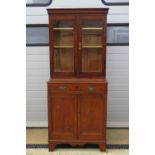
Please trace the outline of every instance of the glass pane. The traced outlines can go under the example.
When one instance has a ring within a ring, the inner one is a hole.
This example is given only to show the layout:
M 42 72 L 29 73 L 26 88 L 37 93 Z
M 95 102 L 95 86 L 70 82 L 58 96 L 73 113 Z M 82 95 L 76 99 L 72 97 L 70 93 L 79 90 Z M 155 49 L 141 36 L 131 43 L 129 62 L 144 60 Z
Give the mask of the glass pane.
M 82 72 L 101 72 L 102 70 L 102 59 L 101 50 L 99 49 L 83 49 L 82 52 Z
M 73 31 L 65 30 L 66 31 L 62 30 L 58 30 L 60 31 L 54 31 L 54 47 L 67 47 L 65 48 L 69 47 L 73 47 Z
M 29 44 L 47 44 L 49 43 L 48 36 L 48 27 L 27 27 L 26 30 L 26 43 Z
M 53 25 L 54 37 L 54 47 L 59 48 L 57 47 L 63 48 L 61 47 L 66 48 L 70 48 L 72 47 L 73 49 L 73 22 L 69 21 L 55 21 Z
M 121 44 L 125 43 L 129 43 L 129 27 L 127 26 L 109 26 L 107 30 L 108 35 L 107 36 L 107 43 L 117 43 L 115 44 L 121 43 Z
M 82 24 L 82 72 L 101 72 L 102 70 L 102 49 L 103 25 L 102 27 L 103 23 L 100 21 L 83 21 Z
M 54 43 L 54 71 L 57 72 L 74 72 L 74 47 L 73 49 L 74 43 L 73 26 L 73 22 L 71 21 L 55 21 L 53 24 Z
M 83 21 L 82 24 L 82 48 L 102 48 L 102 36 L 103 32 L 102 23 L 101 21 Z
M 53 24 L 53 28 L 55 29 L 56 28 L 73 28 L 73 22 L 71 21 L 55 21 Z
M 103 31 L 97 30 L 82 30 L 82 46 L 83 48 L 88 47 L 102 47 L 102 33 L 101 32 Z
M 58 48 L 56 49 L 55 47 L 54 52 L 54 71 L 57 72 L 73 72 L 74 70 L 74 58 L 73 49 L 63 48 Z
M 85 28 L 100 28 L 98 27 L 102 28 L 103 22 L 99 21 L 94 21 L 90 20 L 90 22 L 88 19 L 87 21 L 83 21 L 82 23 L 82 27 Z

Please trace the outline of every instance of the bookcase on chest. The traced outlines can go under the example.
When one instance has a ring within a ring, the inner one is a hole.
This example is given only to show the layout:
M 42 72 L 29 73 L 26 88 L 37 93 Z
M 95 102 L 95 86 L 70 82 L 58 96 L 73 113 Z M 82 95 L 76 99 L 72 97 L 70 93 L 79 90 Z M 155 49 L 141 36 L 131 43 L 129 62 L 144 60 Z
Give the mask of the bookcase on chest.
M 92 8 L 90 9 L 86 8 L 78 9 L 48 9 L 49 21 L 49 33 L 50 55 L 50 79 L 48 82 L 48 141 L 49 151 L 53 151 L 57 144 L 83 145 L 86 144 L 98 144 L 101 151 L 105 151 L 106 147 L 106 129 L 107 107 L 107 82 L 105 78 L 106 68 L 106 36 L 107 16 L 108 8 Z

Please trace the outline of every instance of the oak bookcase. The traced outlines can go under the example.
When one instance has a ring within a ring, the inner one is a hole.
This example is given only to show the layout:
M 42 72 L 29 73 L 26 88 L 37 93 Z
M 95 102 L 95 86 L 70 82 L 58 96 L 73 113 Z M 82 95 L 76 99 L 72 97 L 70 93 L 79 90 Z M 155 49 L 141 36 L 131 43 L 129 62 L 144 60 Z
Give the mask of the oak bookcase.
M 49 151 L 53 151 L 56 145 L 59 144 L 81 145 L 88 144 L 98 144 L 101 151 L 105 151 L 106 147 L 106 131 L 107 109 L 107 92 L 106 69 L 106 38 L 107 16 L 108 8 L 79 8 L 77 9 L 48 9 L 49 21 L 49 34 L 50 56 L 50 79 L 47 84 L 48 84 L 48 141 Z

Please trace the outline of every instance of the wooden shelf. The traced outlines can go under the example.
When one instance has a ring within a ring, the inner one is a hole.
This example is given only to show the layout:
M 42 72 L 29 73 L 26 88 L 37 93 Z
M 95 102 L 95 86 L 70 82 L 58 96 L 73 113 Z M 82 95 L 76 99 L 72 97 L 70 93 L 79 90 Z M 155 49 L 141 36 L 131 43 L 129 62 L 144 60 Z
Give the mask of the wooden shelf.
M 54 48 L 73 48 L 73 46 L 54 46 Z
M 82 46 L 82 48 L 102 48 L 102 46 Z
M 53 30 L 73 30 L 73 28 L 53 28 Z
M 102 30 L 104 28 L 100 27 L 96 28 L 89 27 L 85 27 L 81 29 L 84 30 Z

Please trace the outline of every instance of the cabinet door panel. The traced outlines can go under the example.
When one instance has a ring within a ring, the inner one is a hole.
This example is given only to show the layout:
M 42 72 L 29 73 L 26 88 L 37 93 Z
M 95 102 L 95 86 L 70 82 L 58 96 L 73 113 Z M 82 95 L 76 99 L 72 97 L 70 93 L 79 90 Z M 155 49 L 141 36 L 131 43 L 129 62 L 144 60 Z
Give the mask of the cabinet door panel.
M 93 19 L 87 18 L 90 16 L 82 16 L 80 19 L 80 24 L 79 35 L 80 33 L 79 40 L 79 45 L 80 61 L 81 59 L 80 66 L 80 75 L 85 77 L 89 75 L 96 76 L 104 76 L 105 68 L 105 50 L 106 52 L 105 45 L 105 38 L 106 28 L 104 25 L 105 21 L 103 18 L 103 17 L 98 19 L 92 18 Z
M 71 76 L 75 76 L 76 71 L 75 70 L 76 63 L 75 59 L 76 55 L 75 49 L 76 51 L 76 42 L 75 44 L 76 36 L 76 26 L 75 21 L 76 19 L 74 15 L 70 15 L 72 16 L 64 16 L 55 16 L 53 17 L 55 18 L 51 19 L 51 23 L 50 36 L 50 45 L 52 53 L 51 58 L 52 63 L 51 64 L 52 69 L 52 73 L 54 77 L 63 77 L 67 76 L 67 77 Z
M 73 31 L 73 21 L 54 21 L 53 25 L 54 45 L 54 71 L 57 72 L 74 72 L 74 53 L 73 46 L 74 45 L 73 38 L 74 40 Z
M 105 137 L 105 129 L 106 123 L 105 125 L 106 115 L 106 101 L 104 95 L 96 94 L 82 94 L 84 95 L 79 95 L 79 101 L 78 99 L 79 104 L 78 111 L 79 111 L 78 124 L 79 129 L 78 130 L 79 139 L 85 140 L 89 139 L 91 140 L 95 140 L 104 139 Z
M 61 94 L 52 94 L 51 97 L 51 118 L 49 119 L 51 124 L 50 124 L 52 128 L 50 129 L 51 133 L 49 133 L 50 138 L 59 139 L 74 139 L 76 138 L 77 120 L 77 103 L 76 96 L 68 94 L 63 94 L 59 93 Z

